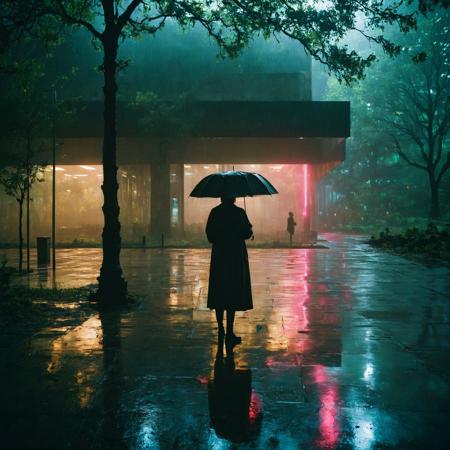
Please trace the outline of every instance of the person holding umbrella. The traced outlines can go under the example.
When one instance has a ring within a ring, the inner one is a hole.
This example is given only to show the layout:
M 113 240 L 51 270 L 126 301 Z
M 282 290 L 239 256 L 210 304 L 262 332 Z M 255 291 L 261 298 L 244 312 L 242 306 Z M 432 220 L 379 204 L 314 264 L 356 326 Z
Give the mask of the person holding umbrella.
M 277 193 L 276 189 L 261 175 L 253 173 L 232 171 L 228 172 L 211 174 L 200 181 L 191 193 L 191 197 L 221 197 L 221 203 L 210 211 L 206 227 L 206 235 L 212 247 L 207 307 L 215 310 L 218 327 L 219 349 L 223 347 L 224 338 L 227 350 L 242 342 L 240 337 L 234 335 L 234 324 L 235 312 L 248 310 L 253 308 L 250 273 L 248 255 L 245 241 L 253 236 L 252 226 L 244 209 L 235 206 L 236 197 L 243 197 L 257 195 L 269 195 Z M 225 310 L 227 315 L 226 332 L 223 323 Z
M 241 338 L 234 335 L 234 325 L 235 311 L 245 311 L 253 308 L 250 274 L 248 256 L 245 240 L 253 236 L 252 226 L 244 209 L 235 206 L 235 197 L 222 197 L 220 205 L 212 209 L 209 215 L 206 230 L 207 237 L 212 246 L 208 296 L 208 307 L 215 310 L 218 327 L 219 339 L 223 339 L 225 332 L 223 322 L 224 310 L 227 314 L 226 347 L 233 347 L 241 342 Z

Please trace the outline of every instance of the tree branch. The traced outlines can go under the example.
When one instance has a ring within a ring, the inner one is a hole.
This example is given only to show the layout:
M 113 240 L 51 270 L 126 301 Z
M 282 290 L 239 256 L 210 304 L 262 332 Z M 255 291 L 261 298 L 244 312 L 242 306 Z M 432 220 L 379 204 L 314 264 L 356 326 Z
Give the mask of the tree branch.
M 450 152 L 447 152 L 447 158 L 445 163 L 444 164 L 441 168 L 437 177 L 437 184 L 439 185 L 444 175 L 450 167 Z
M 392 135 L 391 136 L 394 141 L 396 147 L 396 151 L 399 156 L 403 159 L 410 165 L 419 169 L 423 170 L 428 171 L 428 167 L 420 164 L 411 160 L 402 150 L 399 142 L 396 136 Z
M 120 33 L 131 17 L 131 16 L 142 1 L 143 0 L 132 0 L 127 7 L 123 13 L 118 17 L 117 24 L 117 29 L 119 33 Z
M 69 14 L 65 6 L 63 1 L 57 0 L 57 5 L 58 3 L 59 8 L 55 9 L 49 8 L 47 10 L 48 14 L 52 15 L 56 15 L 62 18 L 66 23 L 75 25 L 79 25 L 84 27 L 94 35 L 94 37 L 101 40 L 103 35 L 90 23 L 86 21 L 80 17 L 74 17 Z
M 406 126 L 398 123 L 394 121 L 385 119 L 380 119 L 381 121 L 386 123 L 392 127 L 397 129 L 407 136 L 417 144 L 420 149 L 423 160 L 428 163 L 429 161 L 429 157 L 426 153 L 424 149 L 424 145 L 420 138 L 413 129 Z

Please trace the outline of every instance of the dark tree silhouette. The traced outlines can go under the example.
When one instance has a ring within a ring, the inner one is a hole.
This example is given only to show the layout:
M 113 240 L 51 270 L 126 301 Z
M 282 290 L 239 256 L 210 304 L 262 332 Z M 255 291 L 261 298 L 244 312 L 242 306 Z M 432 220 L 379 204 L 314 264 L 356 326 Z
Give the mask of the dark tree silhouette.
M 426 172 L 429 181 L 430 193 L 430 210 L 429 215 L 431 219 L 439 219 L 441 215 L 439 196 L 439 188 L 443 178 L 450 167 L 450 149 L 447 142 L 450 124 L 450 15 L 447 13 L 434 16 L 427 24 L 427 28 L 422 35 L 423 42 L 417 43 L 427 48 L 427 55 L 426 60 L 404 71 L 397 85 L 398 89 L 398 96 L 389 100 L 390 110 L 392 114 L 387 116 L 386 120 L 393 130 L 392 136 L 396 150 L 400 157 L 410 165 Z M 402 138 L 406 138 L 407 142 L 413 144 L 414 151 L 407 151 L 407 145 L 402 145 Z
M 45 31 L 54 19 L 69 27 L 82 27 L 88 30 L 96 41 L 100 43 L 103 52 L 104 100 L 104 125 L 103 158 L 104 178 L 103 187 L 104 201 L 103 260 L 99 278 L 98 300 L 107 303 L 122 302 L 126 297 L 127 288 L 120 265 L 120 252 L 121 244 L 119 216 L 116 153 L 116 120 L 117 70 L 124 65 L 117 57 L 119 43 L 124 39 L 137 37 L 145 33 L 154 34 L 163 27 L 167 20 L 173 20 L 184 28 L 198 24 L 204 28 L 225 55 L 235 56 L 257 33 L 268 37 L 272 35 L 285 35 L 299 42 L 310 55 L 324 64 L 341 80 L 348 83 L 363 77 L 365 69 L 375 61 L 375 54 L 362 55 L 342 44 L 342 39 L 348 31 L 355 30 L 363 34 L 370 41 L 380 45 L 390 55 L 398 54 L 399 47 L 382 35 L 383 25 L 397 23 L 402 31 L 406 32 L 415 27 L 417 11 L 405 11 L 401 2 L 387 3 L 381 0 L 360 1 L 354 0 L 332 0 L 320 7 L 306 0 L 289 1 L 281 0 L 260 1 L 252 0 L 206 0 L 201 2 L 197 0 L 48 0 L 36 1 L 4 0 L 0 9 L 0 33 L 11 41 L 11 34 L 36 33 L 46 37 Z M 419 7 L 423 13 L 446 0 L 419 0 Z M 365 29 L 358 27 L 362 15 L 365 19 Z M 405 1 L 411 5 L 412 0 Z
M 32 187 L 35 182 L 43 181 L 43 170 L 46 164 L 42 153 L 50 147 L 48 140 L 42 137 L 47 135 L 49 130 L 49 124 L 57 117 L 70 115 L 74 109 L 73 105 L 68 102 L 56 102 L 52 97 L 55 87 L 60 86 L 66 77 L 62 77 L 56 80 L 46 89 L 41 88 L 44 75 L 43 65 L 32 60 L 27 62 L 23 62 L 19 71 L 15 72 L 13 80 L 8 85 L 2 101 L 2 108 L 5 113 L 2 119 L 7 132 L 7 136 L 0 149 L 0 183 L 4 188 L 6 193 L 16 199 L 19 205 L 19 266 L 22 271 L 22 253 L 23 239 L 22 226 L 23 206 L 26 205 L 26 229 L 27 271 L 30 271 L 30 215 L 29 211 L 31 198 L 30 193 Z
M 0 170 L 0 185 L 3 187 L 6 194 L 12 197 L 17 201 L 19 209 L 18 218 L 19 260 L 19 272 L 23 272 L 23 207 L 28 194 L 35 182 L 43 181 L 43 174 L 44 166 L 33 164 L 29 158 L 18 158 L 11 154 L 8 158 L 8 166 Z
M 398 59 L 395 68 L 389 68 L 387 64 L 377 66 L 376 70 L 378 74 L 376 79 L 381 91 L 373 102 L 368 96 L 366 101 L 371 101 L 375 118 L 380 126 L 391 139 L 397 154 L 409 165 L 426 173 L 430 190 L 430 203 L 429 218 L 438 220 L 441 215 L 439 196 L 439 189 L 444 176 L 450 168 L 450 149 L 448 145 L 448 136 L 450 127 L 450 12 L 444 12 L 430 14 L 427 20 L 422 20 L 420 30 L 413 42 L 409 39 L 403 41 L 404 55 Z M 416 63 L 409 58 L 413 54 L 417 55 Z

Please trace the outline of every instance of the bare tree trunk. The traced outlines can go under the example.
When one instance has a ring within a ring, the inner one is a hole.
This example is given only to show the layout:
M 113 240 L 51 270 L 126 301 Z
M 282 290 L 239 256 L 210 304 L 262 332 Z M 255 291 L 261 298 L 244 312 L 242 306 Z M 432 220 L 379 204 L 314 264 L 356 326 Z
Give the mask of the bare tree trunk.
M 434 174 L 429 172 L 429 177 L 431 197 L 430 210 L 429 215 L 430 219 L 439 219 L 441 215 L 440 210 L 439 197 L 439 193 L 438 189 L 439 185 L 435 179 Z
M 102 153 L 103 161 L 103 183 L 102 187 L 104 199 L 104 203 L 102 208 L 104 217 L 104 227 L 102 235 L 103 253 L 102 265 L 98 279 L 100 285 L 96 296 L 100 302 L 107 304 L 122 303 L 126 299 L 127 291 L 127 284 L 122 275 L 120 260 L 121 241 L 119 215 L 117 172 L 116 150 L 116 96 L 117 92 L 116 75 L 116 63 L 118 44 L 118 36 L 110 31 L 109 35 L 105 35 L 103 43 L 104 49 L 104 137 Z
M 22 272 L 23 268 L 23 228 L 22 224 L 23 220 L 23 198 L 22 201 L 18 200 L 19 208 L 19 219 L 18 224 L 19 246 L 19 272 Z

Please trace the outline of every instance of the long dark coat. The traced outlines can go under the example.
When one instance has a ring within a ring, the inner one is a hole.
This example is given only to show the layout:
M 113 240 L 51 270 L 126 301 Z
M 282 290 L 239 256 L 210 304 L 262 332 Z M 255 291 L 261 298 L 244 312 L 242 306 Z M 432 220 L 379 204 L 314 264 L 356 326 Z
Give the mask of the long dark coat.
M 248 255 L 245 240 L 252 236 L 252 226 L 244 210 L 232 204 L 223 203 L 211 210 L 207 223 L 206 232 L 208 240 L 213 244 L 212 248 L 207 306 L 211 309 L 228 309 L 238 311 L 253 309 Z

